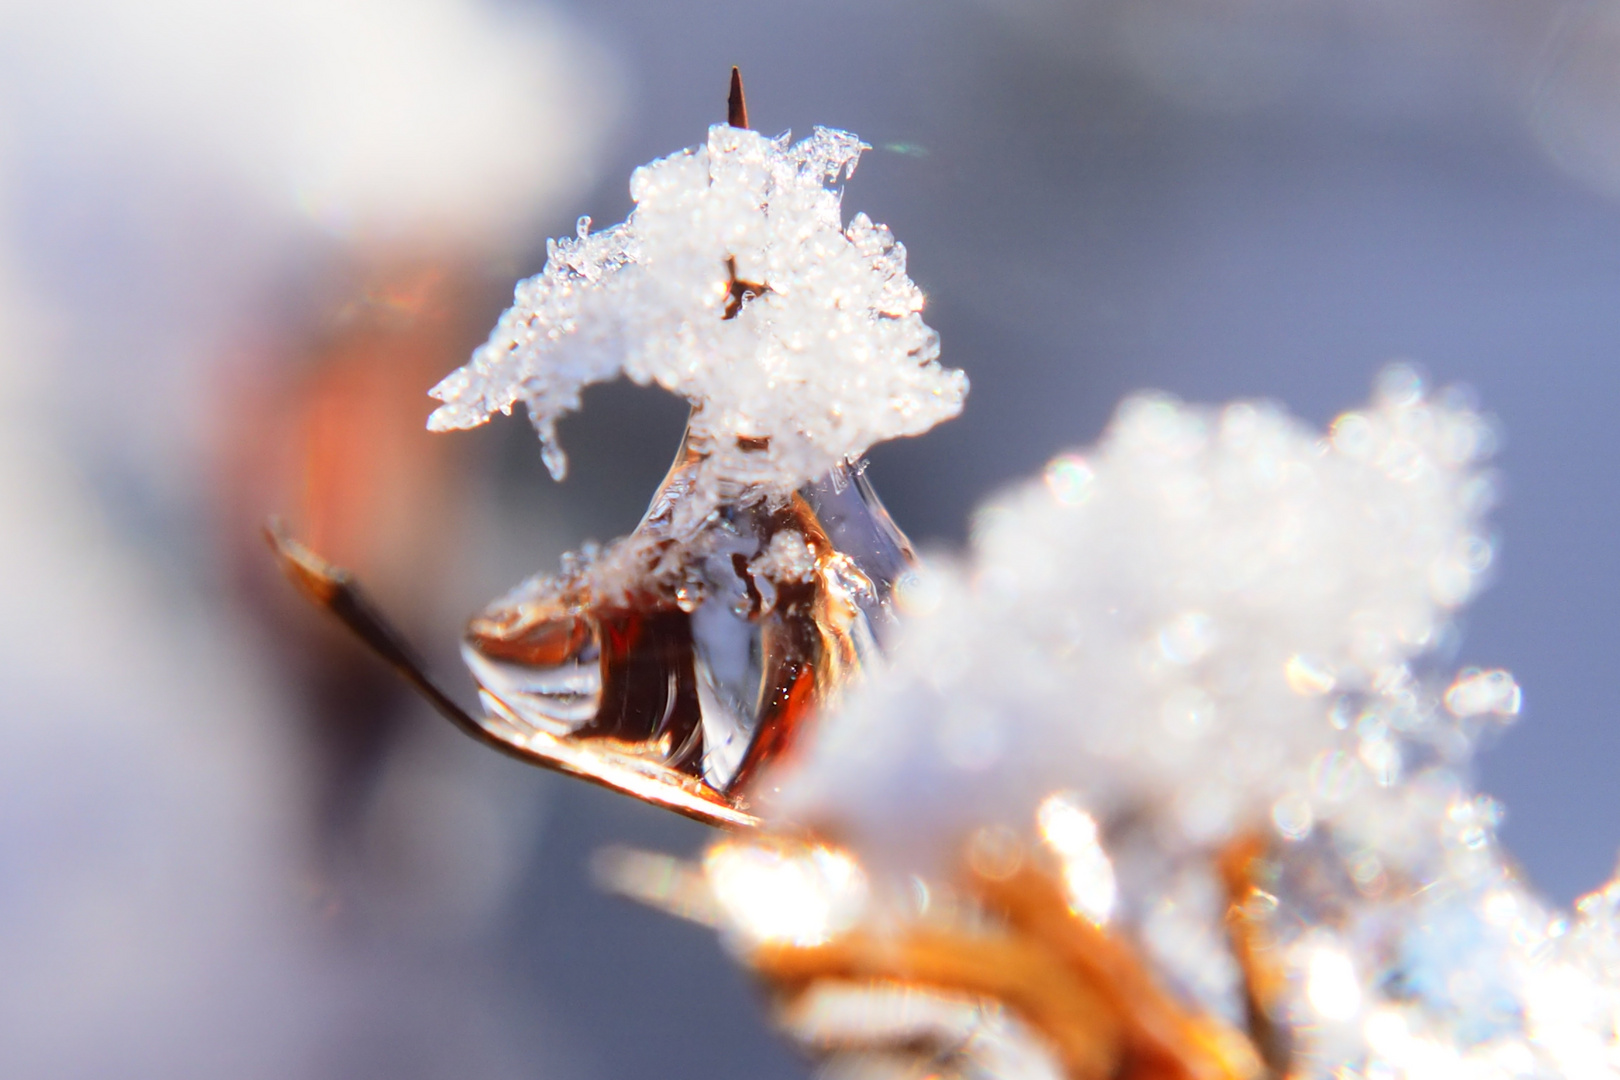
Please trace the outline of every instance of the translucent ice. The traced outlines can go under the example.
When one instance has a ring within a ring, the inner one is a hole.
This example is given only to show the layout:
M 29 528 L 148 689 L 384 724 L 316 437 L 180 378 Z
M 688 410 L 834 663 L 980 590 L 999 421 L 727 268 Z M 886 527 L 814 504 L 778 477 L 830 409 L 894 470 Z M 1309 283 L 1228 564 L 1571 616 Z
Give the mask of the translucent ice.
M 742 807 L 766 762 L 788 751 L 814 716 L 840 695 L 871 658 L 894 623 L 893 586 L 915 564 L 910 545 L 895 527 L 857 466 L 841 464 L 786 499 L 720 504 L 683 534 L 675 523 L 690 505 L 703 463 L 689 440 L 637 529 L 628 537 L 566 557 L 561 574 L 537 576 L 491 606 L 469 626 L 462 653 L 479 684 L 489 731 L 524 746 L 570 747 L 587 764 L 611 760 L 640 774 Z
M 966 376 L 938 365 L 938 336 L 922 321 L 923 295 L 906 274 L 904 247 L 862 213 L 843 224 L 837 183 L 852 173 L 864 144 L 851 134 L 822 128 L 796 143 L 725 125 L 711 127 L 707 143 L 641 167 L 631 179 L 635 210 L 625 222 L 594 234 L 582 218 L 578 237 L 551 242 L 545 270 L 517 286 L 515 301 L 469 364 L 448 376 L 431 393 L 445 403 L 429 419 L 433 430 L 472 427 L 522 401 L 539 432 L 552 475 L 563 476 L 567 462 L 556 440 L 556 420 L 579 405 L 582 387 L 624 375 L 639 383 L 655 383 L 692 401 L 691 444 L 702 459 L 683 519 L 695 521 L 721 502 L 789 493 L 884 439 L 919 434 L 961 410 Z

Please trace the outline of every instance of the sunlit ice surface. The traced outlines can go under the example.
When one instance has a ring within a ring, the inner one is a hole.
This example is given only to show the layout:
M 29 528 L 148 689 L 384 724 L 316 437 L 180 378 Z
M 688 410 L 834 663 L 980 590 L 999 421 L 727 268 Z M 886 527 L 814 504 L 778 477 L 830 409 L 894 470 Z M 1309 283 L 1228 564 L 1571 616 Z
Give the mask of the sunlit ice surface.
M 778 1016 L 783 1031 L 823 1061 L 820 1075 L 831 1077 L 915 1076 L 932 1074 L 994 1077 L 1000 1080 L 1060 1080 L 1065 1074 L 1042 1039 L 1012 1012 L 985 998 L 923 989 L 900 982 L 880 981 L 815 984 Z
M 1037 826 L 1044 840 L 1060 857 L 1066 890 L 1076 912 L 1099 924 L 1106 923 L 1113 911 L 1117 896 L 1117 886 L 1113 868 L 1101 846 L 1096 821 L 1081 807 L 1072 795 L 1052 795 L 1042 802 L 1036 812 Z
M 704 859 L 704 873 L 727 925 L 750 944 L 783 943 L 805 946 L 820 944 L 855 924 L 865 906 L 867 890 L 865 876 L 856 862 L 846 853 L 818 845 L 769 845 L 741 841 L 718 844 L 710 848 Z

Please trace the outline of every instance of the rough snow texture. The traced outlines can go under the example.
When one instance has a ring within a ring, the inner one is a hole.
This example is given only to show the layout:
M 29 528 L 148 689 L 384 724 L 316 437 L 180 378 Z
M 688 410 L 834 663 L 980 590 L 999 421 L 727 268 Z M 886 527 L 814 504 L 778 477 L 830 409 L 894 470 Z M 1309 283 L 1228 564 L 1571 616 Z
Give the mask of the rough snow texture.
M 1275 800 L 1301 783 L 1319 754 L 1338 746 L 1350 717 L 1367 696 L 1416 692 L 1408 662 L 1444 638 L 1450 611 L 1469 597 L 1491 559 L 1481 520 L 1492 487 L 1476 466 L 1490 429 L 1469 410 L 1426 401 L 1414 376 L 1397 369 L 1369 408 L 1341 416 L 1324 437 L 1267 404 L 1238 403 L 1215 411 L 1149 395 L 1126 401 L 1094 451 L 1055 458 L 1043 479 L 1012 491 L 977 518 L 971 566 L 935 568 L 906 593 L 913 611 L 887 677 L 872 681 L 840 714 L 824 718 L 807 762 L 789 781 L 777 813 L 829 824 L 876 847 L 925 853 L 931 845 L 952 852 L 966 830 L 992 822 L 1024 827 L 1046 793 L 1074 787 L 1099 820 L 1125 813 L 1151 814 L 1168 843 L 1212 845 L 1265 818 Z
M 1271 854 L 1263 905 L 1250 904 L 1284 977 L 1273 1010 L 1294 1032 L 1293 1077 L 1620 1077 L 1620 878 L 1580 902 L 1573 918 L 1552 911 L 1518 876 L 1494 836 L 1500 809 L 1469 789 L 1469 762 L 1480 733 L 1519 713 L 1521 691 L 1507 672 L 1470 669 L 1437 679 L 1435 657 L 1451 639 L 1450 614 L 1478 588 L 1492 555 L 1482 519 L 1492 488 L 1480 465 L 1492 441 L 1488 426 L 1460 404 L 1428 400 L 1410 370 L 1386 372 L 1375 400 L 1318 435 L 1270 406 L 1241 403 L 1212 411 L 1153 396 L 1127 401 L 1094 451 L 1055 458 L 1044 475 L 981 513 L 968 565 L 937 568 L 908 591 L 912 613 L 893 661 L 823 722 L 804 760 L 785 776 L 775 815 L 847 838 L 878 885 L 912 872 L 948 875 L 970 830 L 998 824 L 1044 840 L 1071 880 L 1118 882 L 1110 925 L 1139 943 L 1163 982 L 1206 1012 L 1242 1024 L 1241 980 L 1226 937 L 1227 905 L 1212 855 L 1237 833 L 1267 836 Z M 1052 792 L 1095 815 L 1101 849 L 1074 863 L 1036 808 Z
M 540 434 L 548 467 L 560 479 L 567 467 L 554 430 L 559 417 L 579 407 L 583 387 L 620 376 L 659 385 L 692 401 L 691 435 L 705 460 L 694 494 L 700 507 L 759 494 L 785 494 L 884 439 L 919 434 L 961 410 L 966 376 L 938 365 L 938 336 L 922 321 L 923 294 L 906 275 L 904 248 L 862 213 L 843 225 L 837 183 L 852 173 L 864 144 L 851 134 L 820 128 L 799 143 L 717 124 L 705 144 L 638 168 L 630 183 L 636 209 L 623 224 L 592 234 L 583 218 L 577 238 L 553 241 L 543 273 L 518 284 L 514 303 L 468 365 L 448 376 L 431 393 L 445 403 L 429 419 L 432 430 L 473 427 L 522 401 Z M 727 260 L 734 260 L 737 281 L 765 288 L 747 298 L 732 289 Z

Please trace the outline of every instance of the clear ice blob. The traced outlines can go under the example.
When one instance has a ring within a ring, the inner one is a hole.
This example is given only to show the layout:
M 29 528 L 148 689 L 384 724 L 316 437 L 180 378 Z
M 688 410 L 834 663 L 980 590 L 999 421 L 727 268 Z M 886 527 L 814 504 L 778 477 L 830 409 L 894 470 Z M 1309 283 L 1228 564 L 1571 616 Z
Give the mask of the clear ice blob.
M 873 658 L 895 619 L 894 586 L 916 563 L 911 546 L 886 513 L 858 463 L 843 463 L 785 498 L 730 502 L 717 506 L 693 529 L 676 527 L 704 462 L 689 437 L 636 531 L 592 557 L 571 557 L 561 575 L 533 578 L 470 622 L 462 653 L 477 681 L 490 724 L 508 738 L 561 740 L 679 785 L 701 784 L 708 793 L 742 806 L 764 767 L 790 752 L 809 718 L 832 703 Z

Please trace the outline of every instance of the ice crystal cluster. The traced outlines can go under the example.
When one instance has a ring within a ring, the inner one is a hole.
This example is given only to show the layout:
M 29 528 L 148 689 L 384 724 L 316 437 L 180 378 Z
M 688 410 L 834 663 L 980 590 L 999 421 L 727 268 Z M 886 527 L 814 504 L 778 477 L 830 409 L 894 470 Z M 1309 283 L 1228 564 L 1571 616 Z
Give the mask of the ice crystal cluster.
M 923 295 L 906 274 L 904 248 L 861 213 L 844 225 L 838 183 L 851 174 L 865 145 L 848 133 L 820 128 L 801 142 L 717 124 L 704 144 L 636 169 L 630 184 L 636 208 L 625 222 L 594 234 L 582 218 L 577 238 L 552 241 L 544 271 L 518 285 L 514 303 L 470 362 L 431 392 L 444 403 L 429 420 L 435 430 L 475 426 L 522 401 L 540 434 L 547 466 L 560 479 L 567 466 L 556 436 L 557 419 L 578 407 L 583 387 L 622 376 L 643 384 L 655 383 L 692 401 L 690 442 L 704 457 L 690 511 L 697 519 L 724 499 L 788 493 L 882 440 L 919 433 L 961 410 L 966 378 L 937 364 L 938 337 L 922 320 Z
M 1238 836 L 1262 836 L 1272 855 L 1251 916 L 1263 928 L 1280 981 L 1272 1013 L 1293 1032 L 1292 1075 L 1329 1077 L 1591 1077 L 1620 1075 L 1620 882 L 1583 900 L 1573 918 L 1550 910 L 1518 877 L 1495 840 L 1496 805 L 1469 790 L 1469 762 L 1478 737 L 1519 713 L 1521 691 L 1506 671 L 1441 671 L 1456 613 L 1489 572 L 1490 426 L 1457 399 L 1429 397 L 1411 370 L 1386 371 L 1371 402 L 1317 433 L 1270 404 L 1238 403 L 1211 410 L 1152 395 L 1127 400 L 1095 448 L 1054 458 L 1043 475 L 980 511 L 970 559 L 935 566 L 905 589 L 906 618 L 890 663 L 824 718 L 808 751 L 782 777 L 772 812 L 779 826 L 811 828 L 848 846 L 871 880 L 822 875 L 817 933 L 904 919 L 986 827 L 1029 836 L 1058 857 L 1073 910 L 1139 943 L 1158 978 L 1206 1014 L 1243 1022 L 1241 974 L 1230 948 L 1216 853 Z M 732 928 L 759 937 L 750 912 L 773 894 L 762 886 L 728 908 Z

